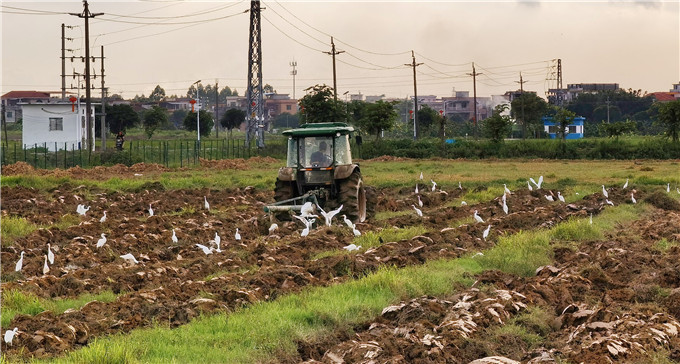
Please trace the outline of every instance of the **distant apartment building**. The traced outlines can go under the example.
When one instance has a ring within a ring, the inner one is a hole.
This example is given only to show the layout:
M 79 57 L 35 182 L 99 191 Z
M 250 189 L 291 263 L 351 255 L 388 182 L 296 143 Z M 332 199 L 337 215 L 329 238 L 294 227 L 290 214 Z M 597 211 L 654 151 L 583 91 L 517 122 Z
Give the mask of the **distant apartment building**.
M 568 84 L 566 89 L 549 89 L 547 93 L 548 102 L 552 104 L 556 104 L 558 95 L 562 97 L 562 102 L 568 102 L 573 100 L 583 93 L 613 92 L 619 90 L 620 88 L 618 83 L 579 83 L 575 84 Z
M 473 120 L 475 116 L 474 97 L 470 95 L 470 91 L 455 91 L 454 96 L 437 98 L 437 96 L 433 95 L 418 96 L 419 107 L 425 105 L 430 108 L 449 119 L 456 119 L 466 121 Z M 491 97 L 485 97 L 477 96 L 477 119 L 482 120 L 490 116 L 494 105 Z
M 298 110 L 298 104 L 297 100 L 290 98 L 289 94 L 269 94 L 264 101 L 264 105 L 265 113 L 267 119 L 274 119 L 279 115 L 285 113 L 292 114 L 296 114 Z

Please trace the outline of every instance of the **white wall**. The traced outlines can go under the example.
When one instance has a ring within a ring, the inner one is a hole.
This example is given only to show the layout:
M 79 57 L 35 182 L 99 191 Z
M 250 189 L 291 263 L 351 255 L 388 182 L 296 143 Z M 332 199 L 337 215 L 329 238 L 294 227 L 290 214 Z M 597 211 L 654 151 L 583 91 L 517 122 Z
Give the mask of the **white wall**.
M 64 149 L 65 143 L 68 150 L 76 150 L 80 148 L 86 149 L 86 138 L 87 134 L 84 120 L 85 116 L 85 107 L 81 104 L 80 113 L 80 122 L 77 114 L 79 110 L 77 104 L 74 112 L 70 103 L 66 104 L 22 104 L 23 117 L 22 144 L 27 148 L 32 148 L 35 144 L 39 147 L 46 145 L 49 151 L 54 151 L 56 142 L 57 149 Z M 50 131 L 50 118 L 63 118 L 63 130 L 54 130 Z M 94 122 L 94 107 L 92 107 L 92 119 Z M 94 129 L 91 134 L 94 135 Z

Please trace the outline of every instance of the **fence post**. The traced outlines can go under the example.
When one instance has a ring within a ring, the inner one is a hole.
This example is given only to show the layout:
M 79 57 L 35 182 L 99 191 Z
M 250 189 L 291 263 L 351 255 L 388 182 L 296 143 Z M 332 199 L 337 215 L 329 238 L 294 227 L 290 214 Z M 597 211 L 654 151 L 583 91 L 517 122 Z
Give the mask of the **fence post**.
M 44 169 L 47 169 L 47 146 L 45 141 L 44 143 L 44 161 L 43 166 L 44 164 Z

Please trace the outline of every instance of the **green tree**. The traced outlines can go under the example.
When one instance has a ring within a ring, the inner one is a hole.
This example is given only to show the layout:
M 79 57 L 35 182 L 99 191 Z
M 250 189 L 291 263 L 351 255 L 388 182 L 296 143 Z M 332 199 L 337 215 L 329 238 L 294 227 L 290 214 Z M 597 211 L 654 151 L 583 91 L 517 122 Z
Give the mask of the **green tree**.
M 507 104 L 500 104 L 495 107 L 493 111 L 492 116 L 481 121 L 482 125 L 482 131 L 486 137 L 490 138 L 494 142 L 498 143 L 502 142 L 507 135 L 512 131 L 512 122 L 510 117 L 505 115 L 500 115 L 509 108 Z
M 433 109 L 426 105 L 423 105 L 418 112 L 417 117 L 418 127 L 419 125 L 418 131 L 419 137 L 424 136 L 432 136 L 432 132 L 431 128 L 436 125 L 440 117 L 437 111 Z
M 576 116 L 576 114 L 566 108 L 556 107 L 556 111 L 553 119 L 556 125 L 557 129 L 556 133 L 561 139 L 563 143 L 566 139 L 566 135 L 568 134 L 568 125 L 570 125 Z
M 159 85 L 157 85 L 149 96 L 149 100 L 152 101 L 157 102 L 161 101 L 166 97 L 166 93 L 164 89 Z
M 140 118 L 139 116 L 130 105 L 124 104 L 107 106 L 106 111 L 106 121 L 109 127 L 109 131 L 114 134 L 116 134 L 120 131 L 124 132 L 129 128 L 136 126 L 140 123 Z
M 599 105 L 593 109 L 592 113 L 593 121 L 607 121 L 612 122 L 616 121 L 620 121 L 624 118 L 618 106 L 614 105 L 610 106 L 604 105 Z M 610 113 L 608 118 L 607 113 Z
M 181 110 L 176 110 L 171 114 L 170 119 L 170 120 L 175 127 L 176 128 L 180 127 L 182 125 L 183 121 L 186 116 L 188 112 L 188 111 L 179 109 Z
M 168 122 L 168 115 L 165 109 L 159 106 L 155 106 L 151 109 L 147 110 L 144 114 L 144 127 L 145 133 L 149 139 L 151 138 L 157 128 L 164 124 Z
M 364 101 L 357 100 L 353 100 L 345 104 L 347 112 L 347 119 L 349 123 L 354 125 L 360 128 L 361 121 L 365 115 L 367 103 Z
M 398 115 L 398 114 L 394 107 L 395 103 L 393 102 L 378 101 L 374 103 L 366 103 L 364 115 L 359 121 L 359 124 L 362 130 L 370 134 L 374 134 L 378 140 L 382 131 L 387 131 L 392 129 L 395 125 Z
M 529 135 L 534 135 L 543 128 L 543 124 L 541 118 L 545 114 L 548 109 L 548 103 L 542 98 L 533 93 L 525 93 L 511 101 L 511 114 L 516 120 L 520 120 L 520 124 L 522 128 L 522 134 L 524 139 Z
M 276 93 L 276 90 L 274 90 L 273 86 L 272 86 L 269 84 L 265 84 L 263 87 L 263 93 Z
M 665 132 L 667 137 L 671 138 L 673 142 L 679 142 L 680 124 L 680 100 L 673 101 L 664 103 L 659 106 L 658 115 L 658 119 L 660 123 L 664 126 L 666 130 Z
M 231 133 L 232 129 L 237 128 L 245 121 L 246 116 L 246 112 L 242 110 L 238 109 L 230 108 L 232 109 L 227 110 L 221 118 L 220 122 L 221 126 L 227 129 Z
M 617 139 L 622 135 L 628 133 L 632 133 L 637 130 L 637 126 L 634 121 L 626 120 L 628 121 L 623 121 L 607 123 L 603 122 L 599 126 L 601 134 L 606 135 L 611 138 L 614 137 Z
M 302 123 L 338 122 L 342 122 L 346 120 L 346 107 L 340 102 L 335 102 L 333 89 L 326 85 L 316 85 L 312 87 L 310 92 L 300 99 L 299 103 L 301 107 Z
M 205 110 L 200 110 L 200 136 L 209 136 L 214 125 L 213 117 L 212 113 Z M 191 131 L 196 131 L 197 125 L 197 112 L 189 112 L 184 120 L 184 129 Z
M 292 128 L 297 128 L 299 124 L 299 114 L 282 113 L 277 115 L 273 122 L 273 126 L 276 128 L 281 128 L 285 129 Z

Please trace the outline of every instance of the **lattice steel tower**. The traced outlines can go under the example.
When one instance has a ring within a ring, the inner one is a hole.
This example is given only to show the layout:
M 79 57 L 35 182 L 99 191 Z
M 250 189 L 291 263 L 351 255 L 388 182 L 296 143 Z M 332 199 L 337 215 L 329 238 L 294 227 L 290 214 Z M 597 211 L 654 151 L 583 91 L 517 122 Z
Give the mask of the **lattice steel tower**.
M 246 93 L 246 97 L 248 102 L 247 111 L 247 127 L 246 143 L 249 144 L 253 133 L 255 133 L 258 148 L 264 148 L 264 108 L 262 78 L 262 65 L 260 1 L 258 0 L 252 0 L 250 11 L 250 22 L 248 66 L 248 87 Z

